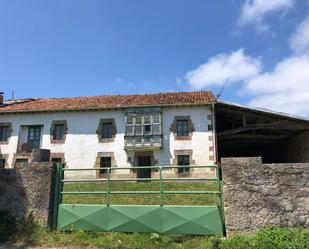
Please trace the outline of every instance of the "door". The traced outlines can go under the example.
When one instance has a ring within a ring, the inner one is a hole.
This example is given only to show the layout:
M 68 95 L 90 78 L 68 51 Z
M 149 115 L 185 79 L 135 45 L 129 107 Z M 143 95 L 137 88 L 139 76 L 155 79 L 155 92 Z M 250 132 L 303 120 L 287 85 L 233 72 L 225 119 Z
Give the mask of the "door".
M 151 168 L 142 168 L 137 170 L 137 178 L 151 178 Z M 138 156 L 138 166 L 151 166 L 151 156 Z
M 28 138 L 27 147 L 27 151 L 30 152 L 34 149 L 38 149 L 40 145 L 41 127 L 42 126 L 29 126 L 28 131 Z

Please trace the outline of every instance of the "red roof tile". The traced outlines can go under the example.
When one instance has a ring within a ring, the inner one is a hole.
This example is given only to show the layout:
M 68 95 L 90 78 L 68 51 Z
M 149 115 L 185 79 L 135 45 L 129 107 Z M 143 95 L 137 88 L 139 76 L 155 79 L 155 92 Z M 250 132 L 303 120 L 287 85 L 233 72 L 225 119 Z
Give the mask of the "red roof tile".
M 179 92 L 163 93 L 147 94 L 125 95 L 96 96 L 90 97 L 59 98 L 44 98 L 30 99 L 27 101 L 8 104 L 0 107 L 0 113 L 9 112 L 35 112 L 57 111 L 84 110 L 117 108 L 151 106 L 181 105 L 202 104 L 210 104 L 215 102 L 215 99 L 213 95 L 210 91 L 200 91 L 198 92 Z

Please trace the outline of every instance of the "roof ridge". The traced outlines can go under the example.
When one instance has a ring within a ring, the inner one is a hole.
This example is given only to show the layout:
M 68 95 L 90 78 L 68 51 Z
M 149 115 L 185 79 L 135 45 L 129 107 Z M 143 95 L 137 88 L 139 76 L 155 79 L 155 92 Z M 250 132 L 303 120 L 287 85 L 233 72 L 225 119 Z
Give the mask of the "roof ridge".
M 216 100 L 211 91 L 190 91 L 186 92 L 182 91 L 183 92 L 165 92 L 157 93 L 133 94 L 119 95 L 121 94 L 91 96 L 73 97 L 51 98 L 40 98 L 32 99 L 33 101 L 24 102 L 17 105 L 13 103 L 10 105 L 0 107 L 0 114 L 9 112 L 13 113 L 22 112 L 39 112 L 62 111 L 93 110 L 117 108 L 160 106 L 198 105 L 205 105 L 215 103 Z
M 173 91 L 165 92 L 147 93 L 129 94 L 114 94 L 94 95 L 80 96 L 62 97 L 49 97 L 43 98 L 45 97 L 35 98 L 29 98 L 32 99 L 38 100 L 55 99 L 76 99 L 83 98 L 108 97 L 117 97 L 122 96 L 126 97 L 135 96 L 142 96 L 157 95 L 176 94 L 201 93 L 209 93 L 212 95 L 213 95 L 211 91 L 207 90 L 201 90 L 199 91 L 179 91 L 171 92 Z

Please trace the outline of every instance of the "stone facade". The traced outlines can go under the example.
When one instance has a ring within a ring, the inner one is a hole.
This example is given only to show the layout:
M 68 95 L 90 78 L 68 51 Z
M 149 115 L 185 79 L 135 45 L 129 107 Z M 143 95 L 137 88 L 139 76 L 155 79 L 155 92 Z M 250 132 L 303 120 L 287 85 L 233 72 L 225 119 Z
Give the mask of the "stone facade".
M 258 229 L 268 225 L 283 227 L 300 226 L 305 227 L 309 227 L 309 163 L 289 164 L 262 164 L 262 160 L 259 156 L 252 158 L 223 158 L 221 162 L 224 184 L 223 188 L 224 194 L 225 216 L 226 228 L 228 236 L 236 233 L 251 233 Z
M 34 216 L 41 225 L 48 226 L 51 221 L 51 206 L 53 183 L 53 163 L 37 162 L 35 163 L 18 163 L 14 169 L 0 169 L 0 209 L 8 209 L 13 213 L 19 216 L 25 215 L 29 210 L 33 211 Z

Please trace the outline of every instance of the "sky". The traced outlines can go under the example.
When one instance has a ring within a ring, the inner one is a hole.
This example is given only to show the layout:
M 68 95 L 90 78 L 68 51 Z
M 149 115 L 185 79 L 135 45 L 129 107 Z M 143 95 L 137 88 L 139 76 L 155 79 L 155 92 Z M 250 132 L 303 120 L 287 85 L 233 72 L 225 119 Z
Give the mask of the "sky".
M 216 96 L 227 81 L 220 98 L 223 100 L 295 114 L 309 117 L 309 0 L 223 0 L 219 1 L 201 0 L 46 0 L 0 0 L 0 90 L 5 92 L 5 99 L 10 98 L 13 90 L 16 98 L 62 97 L 162 92 L 211 90 Z

